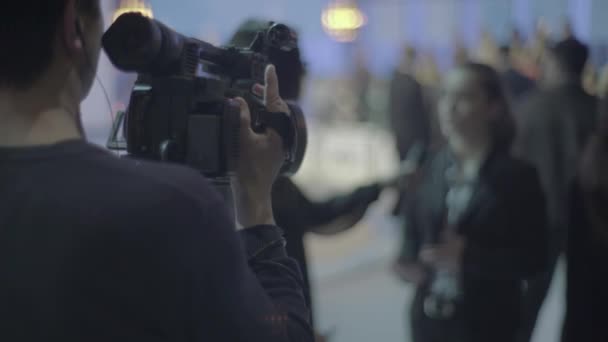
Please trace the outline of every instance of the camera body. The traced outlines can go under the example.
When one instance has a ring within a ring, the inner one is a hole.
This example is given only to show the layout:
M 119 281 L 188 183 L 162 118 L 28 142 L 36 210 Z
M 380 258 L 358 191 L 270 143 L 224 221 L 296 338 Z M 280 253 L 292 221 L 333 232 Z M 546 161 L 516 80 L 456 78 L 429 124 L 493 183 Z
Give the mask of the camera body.
M 267 30 L 259 32 L 250 48 L 217 47 L 199 40 L 182 36 L 161 23 L 137 13 L 127 13 L 118 18 L 103 37 L 103 46 L 110 59 L 119 69 L 138 73 L 126 113 L 117 119 L 123 123 L 126 147 L 116 143 L 118 124 L 113 131 L 109 147 L 116 149 L 125 149 L 132 157 L 185 164 L 198 170 L 208 178 L 217 179 L 227 178 L 235 172 L 239 155 L 240 109 L 230 98 L 238 96 L 243 97 L 249 105 L 252 116 L 252 130 L 261 132 L 269 128 L 275 129 L 282 138 L 286 153 L 282 173 L 294 174 L 301 165 L 307 144 L 307 132 L 303 113 L 295 103 L 288 103 L 291 113 L 271 113 L 266 111 L 261 99 L 251 92 L 255 83 L 263 84 L 266 66 L 270 63 L 268 56 L 270 49 L 288 50 L 297 47 L 297 37 L 286 25 L 270 23 Z

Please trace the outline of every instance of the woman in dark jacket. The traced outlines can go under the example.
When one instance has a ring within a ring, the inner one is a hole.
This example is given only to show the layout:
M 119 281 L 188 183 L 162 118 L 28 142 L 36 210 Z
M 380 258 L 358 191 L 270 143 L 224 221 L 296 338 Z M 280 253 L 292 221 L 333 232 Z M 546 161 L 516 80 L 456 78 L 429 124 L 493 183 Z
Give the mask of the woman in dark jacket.
M 546 264 L 546 222 L 545 201 L 536 171 L 529 165 L 512 157 L 509 152 L 515 132 L 515 127 L 498 74 L 490 67 L 481 64 L 467 63 L 452 71 L 445 80 L 439 104 L 439 119 L 441 130 L 447 142 L 446 148 L 429 161 L 421 171 L 422 178 L 412 195 L 407 211 L 406 243 L 396 268 L 403 280 L 416 284 L 417 291 L 411 307 L 411 320 L 414 342 L 488 342 L 514 342 L 519 323 L 522 293 L 526 279 L 542 271 Z

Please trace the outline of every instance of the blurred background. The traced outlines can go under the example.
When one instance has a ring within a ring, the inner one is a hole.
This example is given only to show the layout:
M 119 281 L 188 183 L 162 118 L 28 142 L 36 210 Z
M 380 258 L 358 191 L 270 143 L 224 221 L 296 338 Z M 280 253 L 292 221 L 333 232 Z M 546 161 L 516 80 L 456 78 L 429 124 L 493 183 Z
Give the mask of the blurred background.
M 283 22 L 297 29 L 307 72 L 301 104 L 309 122 L 310 144 L 304 164 L 295 181 L 311 199 L 321 200 L 391 174 L 397 168 L 399 161 L 389 123 L 389 92 L 390 80 L 406 45 L 417 50 L 416 78 L 423 86 L 434 89 L 445 71 L 457 62 L 460 53 L 496 66 L 499 46 L 510 45 L 512 56 L 521 72 L 532 79 L 538 75 L 534 63 L 535 48 L 547 41 L 573 35 L 591 46 L 591 58 L 585 82 L 588 92 L 604 92 L 604 66 L 608 56 L 608 23 L 603 16 L 608 12 L 608 1 L 602 0 L 253 0 L 180 0 L 120 1 L 103 1 L 107 26 L 117 13 L 130 9 L 144 10 L 179 32 L 219 45 L 225 43 L 245 19 L 258 18 Z M 389 215 L 397 196 L 386 191 L 355 228 L 331 237 L 306 236 L 306 245 L 310 265 L 318 330 L 331 335 L 335 342 L 378 341 L 408 341 L 406 306 L 413 289 L 397 280 L 389 268 L 401 244 L 399 221 Z M 135 76 L 118 72 L 102 55 L 98 82 L 83 108 L 85 126 L 89 139 L 98 144 L 105 145 L 114 112 L 125 108 Z M 563 267 L 559 268 L 535 335 L 535 342 L 558 341 L 564 302 Z M 109 103 L 104 95 L 101 85 L 106 89 Z

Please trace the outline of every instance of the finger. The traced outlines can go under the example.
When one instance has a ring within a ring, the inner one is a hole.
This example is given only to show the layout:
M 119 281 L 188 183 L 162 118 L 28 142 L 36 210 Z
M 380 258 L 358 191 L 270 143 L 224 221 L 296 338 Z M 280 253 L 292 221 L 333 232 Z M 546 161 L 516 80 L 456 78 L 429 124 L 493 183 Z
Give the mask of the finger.
M 250 133 L 252 132 L 251 125 L 251 115 L 248 104 L 247 103 L 243 98 L 239 97 L 232 99 L 240 108 L 240 116 L 241 128 L 241 132 Z
M 252 89 L 252 93 L 257 96 L 260 97 L 264 97 L 265 89 L 265 88 L 263 85 L 259 84 L 256 83 L 253 87 Z
M 273 102 L 280 98 L 278 78 L 276 73 L 276 69 L 274 65 L 268 65 L 265 71 L 265 92 L 264 97 L 266 104 L 272 103 Z

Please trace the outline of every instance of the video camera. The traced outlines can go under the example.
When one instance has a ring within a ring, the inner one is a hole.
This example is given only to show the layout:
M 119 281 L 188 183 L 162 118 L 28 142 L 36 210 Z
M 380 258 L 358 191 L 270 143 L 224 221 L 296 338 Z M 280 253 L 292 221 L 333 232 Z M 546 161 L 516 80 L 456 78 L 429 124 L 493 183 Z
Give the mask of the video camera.
M 249 48 L 217 47 L 205 42 L 179 34 L 160 22 L 136 13 L 127 13 L 119 17 L 103 36 L 103 46 L 111 62 L 118 68 L 124 71 L 138 73 L 138 78 L 134 86 L 127 111 L 117 118 L 107 146 L 112 149 L 125 150 L 132 157 L 185 164 L 201 171 L 203 175 L 214 180 L 225 180 L 235 172 L 239 153 L 240 108 L 227 99 L 240 95 L 248 102 L 252 117 L 252 130 L 260 132 L 268 128 L 274 128 L 282 138 L 286 152 L 282 174 L 296 173 L 302 163 L 307 143 L 307 131 L 303 113 L 296 104 L 287 102 L 291 113 L 268 113 L 260 99 L 252 93 L 254 83 L 264 84 L 265 67 L 270 63 L 268 56 L 272 49 L 289 51 L 297 47 L 297 37 L 289 27 L 281 24 L 270 23 L 267 29 L 259 32 Z M 126 143 L 120 144 L 118 140 L 119 127 L 123 128 Z

